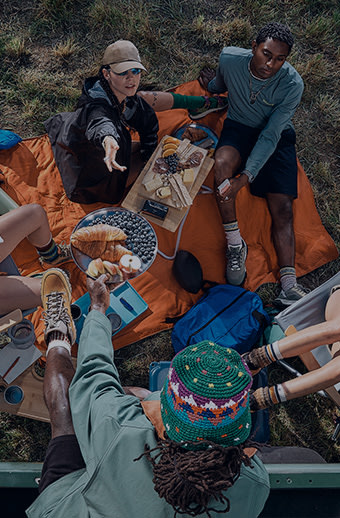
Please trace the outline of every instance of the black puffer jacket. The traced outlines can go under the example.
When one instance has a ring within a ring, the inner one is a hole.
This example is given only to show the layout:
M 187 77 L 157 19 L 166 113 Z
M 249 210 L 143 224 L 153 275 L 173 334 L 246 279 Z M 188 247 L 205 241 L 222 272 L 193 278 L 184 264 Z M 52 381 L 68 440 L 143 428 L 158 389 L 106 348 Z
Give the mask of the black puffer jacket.
M 117 100 L 117 106 L 113 106 L 97 78 L 90 78 L 86 81 L 75 112 L 67 112 L 58 114 L 43 122 L 49 136 L 57 166 L 60 172 L 67 197 L 74 202 L 87 204 L 97 202 L 110 203 L 114 204 L 119 202 L 123 196 L 130 165 L 131 153 L 131 137 L 127 127 L 135 130 L 139 133 L 141 144 L 141 154 L 145 161 L 150 157 L 157 145 L 158 121 L 154 111 L 143 99 L 136 95 L 127 99 L 123 115 Z M 115 170 L 110 174 L 103 160 L 105 153 L 102 144 L 102 139 L 108 135 L 112 135 L 117 141 L 120 147 L 115 158 L 118 163 L 127 167 L 126 171 L 122 172 Z

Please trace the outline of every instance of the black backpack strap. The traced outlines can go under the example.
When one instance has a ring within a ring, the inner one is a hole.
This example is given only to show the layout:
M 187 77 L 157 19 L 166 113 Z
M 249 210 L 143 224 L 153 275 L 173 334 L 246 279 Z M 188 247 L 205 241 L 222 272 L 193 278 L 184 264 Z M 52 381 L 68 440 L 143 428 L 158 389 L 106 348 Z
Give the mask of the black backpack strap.
M 267 320 L 264 314 L 255 309 L 254 311 L 253 309 L 252 315 L 259 323 L 262 330 L 267 326 Z

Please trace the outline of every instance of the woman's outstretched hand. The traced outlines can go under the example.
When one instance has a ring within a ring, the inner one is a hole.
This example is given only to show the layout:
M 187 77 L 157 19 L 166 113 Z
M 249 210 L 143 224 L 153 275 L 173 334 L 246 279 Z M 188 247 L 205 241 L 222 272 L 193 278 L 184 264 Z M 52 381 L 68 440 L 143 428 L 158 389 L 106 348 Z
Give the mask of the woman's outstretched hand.
M 119 165 L 116 161 L 116 154 L 119 149 L 119 146 L 116 140 L 111 136 L 106 136 L 103 140 L 103 146 L 105 150 L 105 154 L 104 161 L 107 167 L 110 172 L 114 169 L 121 171 L 125 171 L 127 167 Z

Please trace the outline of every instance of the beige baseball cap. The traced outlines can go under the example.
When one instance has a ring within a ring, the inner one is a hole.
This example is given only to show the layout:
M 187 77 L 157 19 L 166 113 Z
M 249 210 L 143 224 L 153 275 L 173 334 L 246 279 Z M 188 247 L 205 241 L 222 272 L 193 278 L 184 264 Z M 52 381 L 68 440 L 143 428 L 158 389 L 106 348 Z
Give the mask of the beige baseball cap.
M 117 73 L 121 73 L 133 68 L 139 68 L 143 70 L 146 70 L 142 64 L 140 58 L 139 53 L 137 49 L 133 43 L 127 40 L 118 40 L 107 47 L 104 53 L 103 60 L 103 65 L 111 65 L 112 70 Z

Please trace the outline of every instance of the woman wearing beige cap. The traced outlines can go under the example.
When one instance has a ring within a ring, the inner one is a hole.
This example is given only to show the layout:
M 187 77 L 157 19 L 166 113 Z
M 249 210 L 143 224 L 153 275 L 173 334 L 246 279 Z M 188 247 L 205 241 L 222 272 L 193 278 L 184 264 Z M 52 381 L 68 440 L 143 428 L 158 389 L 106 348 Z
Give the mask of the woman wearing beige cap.
M 136 95 L 140 82 L 141 72 L 146 70 L 142 63 L 137 49 L 132 42 L 125 40 L 118 40 L 106 48 L 98 75 L 85 80 L 84 87 L 75 112 L 58 114 L 45 121 L 45 127 L 50 138 L 55 158 L 68 198 L 75 202 L 88 204 L 96 202 L 117 203 L 121 201 L 126 187 L 134 181 L 157 145 L 158 120 L 154 112 L 179 108 L 188 109 L 190 117 L 194 119 L 200 118 L 211 112 L 225 109 L 227 105 L 226 97 L 187 96 L 168 92 L 140 92 Z M 137 131 L 141 142 L 131 142 L 130 129 Z
M 88 204 L 96 202 L 117 203 L 122 199 L 126 186 L 132 183 L 156 147 L 157 141 L 158 122 L 153 108 L 142 98 L 136 94 L 140 82 L 141 72 L 146 69 L 141 62 L 137 48 L 129 41 L 119 40 L 107 47 L 98 76 L 86 79 L 75 112 L 57 114 L 46 121 L 45 126 L 50 138 L 55 158 L 68 198 L 75 202 Z M 140 138 L 140 149 L 135 154 L 131 141 L 130 129 L 137 131 Z

